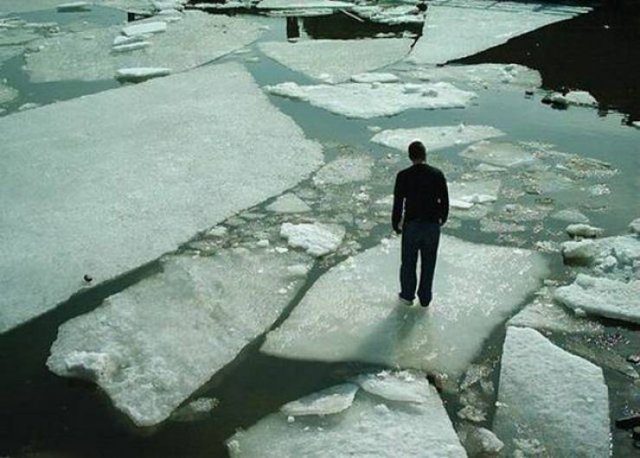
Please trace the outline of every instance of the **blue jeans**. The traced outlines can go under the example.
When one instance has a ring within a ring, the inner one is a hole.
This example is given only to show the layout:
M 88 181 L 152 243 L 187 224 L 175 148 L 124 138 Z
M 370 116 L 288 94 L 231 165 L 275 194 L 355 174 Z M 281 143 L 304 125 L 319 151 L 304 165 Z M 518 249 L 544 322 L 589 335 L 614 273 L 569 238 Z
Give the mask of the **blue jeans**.
M 440 225 L 436 223 L 409 221 L 404 225 L 402 235 L 401 265 L 400 274 L 401 291 L 400 296 L 404 299 L 411 301 L 415 298 L 417 279 L 416 271 L 418 255 L 420 253 L 421 262 L 420 277 L 420 282 L 418 290 L 418 297 L 422 305 L 427 306 L 432 300 L 432 287 L 440 235 Z

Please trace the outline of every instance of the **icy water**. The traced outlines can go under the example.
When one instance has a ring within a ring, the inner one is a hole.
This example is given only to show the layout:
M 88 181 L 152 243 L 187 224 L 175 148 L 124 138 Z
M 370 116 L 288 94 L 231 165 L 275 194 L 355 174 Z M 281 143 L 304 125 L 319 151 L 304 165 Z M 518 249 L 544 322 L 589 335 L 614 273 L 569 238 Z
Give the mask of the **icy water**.
M 154 262 L 70 299 L 55 310 L 0 337 L 0 454 L 23 456 L 227 456 L 224 442 L 239 428 L 247 428 L 286 402 L 339 382 L 354 374 L 378 369 L 370 365 L 288 361 L 258 353 L 263 337 L 250 344 L 236 359 L 191 397 L 209 396 L 220 399 L 220 405 L 204 420 L 184 423 L 168 421 L 155 428 L 136 428 L 112 406 L 108 398 L 93 384 L 57 377 L 46 369 L 45 362 L 59 325 L 100 305 L 103 299 L 158 271 L 159 265 Z M 474 105 L 462 110 L 410 110 L 394 117 L 365 120 L 349 120 L 301 102 L 270 96 L 271 102 L 297 121 L 308 137 L 324 144 L 326 160 L 354 152 L 367 154 L 376 160 L 376 170 L 364 189 L 374 201 L 390 194 L 395 171 L 407 165 L 404 155 L 370 142 L 372 126 L 388 128 L 467 124 L 487 124 L 505 132 L 509 141 L 553 145 L 550 149 L 608 162 L 617 173 L 577 180 L 576 185 L 540 194 L 533 191 L 543 185 L 557 186 L 550 177 L 518 172 L 503 178 L 503 192 L 490 213 L 497 215 L 506 203 L 516 203 L 538 210 L 540 217 L 511 220 L 496 216 L 496 221 L 524 226 L 514 232 L 483 231 L 479 221 L 455 211 L 446 232 L 467 240 L 531 248 L 539 240 L 565 241 L 564 223 L 544 217 L 557 209 L 576 206 L 609 235 L 625 234 L 629 221 L 639 215 L 640 130 L 625 125 L 630 115 L 634 119 L 636 108 L 629 108 L 626 113 L 610 112 L 605 115 L 595 109 L 574 107 L 559 111 L 541 103 L 539 93 L 527 98 L 522 90 L 486 90 L 477 91 L 479 96 Z M 350 196 L 362 190 L 359 183 L 322 197 L 314 207 L 314 214 L 334 219 L 347 226 L 350 241 L 358 242 L 357 251 L 373 246 L 389 234 L 388 215 L 361 212 L 349 218 Z M 7 61 L 0 71 L 0 76 L 21 92 L 20 98 L 7 107 L 10 114 L 25 103 L 45 104 L 117 87 L 117 82 L 31 84 L 22 69 L 23 59 L 19 57 Z M 339 14 L 330 17 L 300 19 L 301 39 L 369 37 L 381 32 L 401 33 L 412 28 L 362 25 Z M 639 328 L 605 320 L 607 339 L 602 342 L 575 341 L 576 337 L 552 336 L 555 343 L 570 349 L 583 344 L 600 350 L 592 358 L 597 364 L 613 355 L 625 355 L 640 347 Z M 268 59 L 252 44 L 250 53 L 232 55 L 221 59 L 244 62 L 260 86 L 287 81 L 310 84 L 311 80 Z M 610 367 L 603 367 L 609 390 L 612 420 L 628 408 L 640 408 L 640 392 L 630 379 Z M 125 21 L 125 14 L 106 8 L 95 8 L 93 12 L 70 15 L 48 11 L 22 15 L 28 21 L 55 21 L 62 25 L 81 19 L 104 26 Z M 475 164 L 458 156 L 459 146 L 432 153 L 429 160 L 443 168 L 450 182 L 472 172 Z M 227 245 L 252 237 L 251 233 L 277 223 L 276 216 L 253 221 L 249 218 L 230 220 Z M 316 265 L 303 288 L 274 326 L 280 324 L 321 274 L 351 253 L 347 251 L 330 256 Z M 492 378 L 497 381 L 503 329 L 499 327 L 487 342 L 477 362 L 493 366 Z M 258 17 L 257 21 L 270 27 L 260 41 L 285 40 L 288 32 L 285 18 Z M 484 62 L 509 62 L 518 52 L 517 39 L 475 58 Z M 614 456 L 633 456 L 637 454 L 627 433 L 614 428 Z M 586 20 L 582 18 L 546 27 L 543 31 L 561 42 L 565 34 L 576 34 L 569 24 Z M 553 280 L 565 280 L 569 275 L 558 254 L 549 254 Z M 446 406 L 454 423 L 460 405 L 457 396 L 445 393 Z M 200 249 L 208 240 L 196 237 L 179 249 L 184 252 Z M 546 85 L 553 78 L 532 59 L 522 62 L 541 71 Z M 592 90 L 577 77 L 561 84 Z M 607 105 L 623 110 L 631 106 L 605 97 Z M 309 181 L 295 187 L 302 193 L 314 193 Z M 389 67 L 399 74 L 411 67 L 398 63 Z M 271 200 L 249 211 L 258 214 Z M 576 43 L 577 54 L 589 43 Z M 484 425 L 491 425 L 493 409 Z M 634 27 L 621 19 L 622 27 Z

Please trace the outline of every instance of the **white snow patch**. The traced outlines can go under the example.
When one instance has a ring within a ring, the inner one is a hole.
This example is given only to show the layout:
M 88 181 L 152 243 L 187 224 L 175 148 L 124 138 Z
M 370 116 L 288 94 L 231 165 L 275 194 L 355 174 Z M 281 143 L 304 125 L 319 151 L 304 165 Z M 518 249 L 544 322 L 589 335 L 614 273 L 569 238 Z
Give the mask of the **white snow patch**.
M 302 248 L 310 254 L 317 257 L 325 255 L 334 251 L 340 246 L 345 235 L 345 229 L 341 226 L 333 224 L 311 223 L 291 224 L 293 223 L 283 223 L 280 232 L 280 236 L 287 239 L 288 245 L 294 248 Z
M 60 327 L 47 364 L 52 371 L 61 376 L 79 377 L 95 381 L 109 395 L 115 406 L 129 416 L 137 425 L 148 426 L 161 422 L 199 387 L 235 357 L 243 347 L 272 324 L 295 295 L 303 280 L 298 280 L 283 294 L 277 294 L 278 289 L 293 284 L 286 265 L 303 259 L 302 255 L 294 253 L 283 255 L 262 251 L 253 253 L 236 250 L 221 250 L 212 257 L 169 257 L 163 261 L 163 271 L 109 298 L 96 310 L 68 321 Z
M 264 54 L 283 65 L 308 76 L 326 82 L 336 83 L 346 81 L 353 75 L 377 69 L 401 60 L 409 51 L 412 41 L 407 39 L 363 39 L 361 40 L 308 40 L 294 43 L 282 42 L 271 42 L 261 43 L 257 46 Z
M 495 166 L 504 167 L 513 167 L 531 163 L 535 160 L 534 156 L 527 152 L 519 145 L 507 142 L 497 142 L 483 141 L 470 146 L 460 153 L 461 156 L 490 164 Z
M 406 408 L 385 405 L 360 390 L 350 408 L 337 415 L 326 418 L 313 416 L 300 417 L 291 422 L 280 412 L 271 414 L 246 430 L 237 433 L 226 442 L 232 457 L 271 457 L 275 458 L 299 456 L 312 457 L 337 456 L 394 456 L 403 457 L 424 456 L 427 449 L 429 456 L 456 458 L 467 457 L 454 430 L 441 401 L 433 387 L 428 386 L 427 402 L 410 406 Z
M 579 309 L 588 313 L 640 324 L 640 280 L 633 280 L 627 283 L 613 279 L 593 277 L 580 273 L 572 285 L 560 287 L 555 291 L 555 298 L 567 306 L 575 310 Z
M 588 12 L 591 8 L 573 7 L 559 5 L 506 2 L 488 3 L 482 0 L 454 0 L 440 3 L 430 3 L 426 15 L 422 36 L 413 49 L 410 59 L 413 63 L 426 64 L 439 64 L 475 54 L 486 49 L 505 43 L 512 38 L 550 24 L 569 19 L 579 14 Z
M 320 277 L 287 319 L 279 328 L 269 333 L 261 350 L 269 354 L 286 358 L 331 361 L 358 361 L 385 364 L 396 367 L 421 369 L 448 374 L 453 377 L 460 375 L 480 350 L 486 338 L 537 286 L 547 270 L 545 257 L 532 251 L 471 243 L 443 235 L 436 269 L 433 302 L 428 310 L 412 309 L 397 305 L 400 239 L 387 240 L 381 244 L 341 263 Z
M 346 383 L 341 385 L 337 385 L 283 405 L 280 410 L 284 414 L 289 416 L 322 415 L 327 415 L 341 412 L 349 408 L 352 404 L 359 387 L 352 383 Z
M 569 353 L 554 345 L 539 333 L 532 329 L 508 327 L 502 358 L 497 411 L 493 429 L 506 444 L 506 456 L 512 456 L 519 442 L 538 440 L 541 450 L 537 456 L 575 456 L 608 457 L 610 444 L 609 433 L 609 409 L 607 388 L 601 369 L 588 361 Z
M 51 105 L 0 118 L 0 135 L 4 144 L 0 150 L 0 206 L 5 214 L 0 221 L 0 231 L 6 241 L 0 263 L 3 293 L 0 298 L 0 333 L 47 311 L 85 287 L 82 276 L 90 273 L 96 285 L 152 260 L 244 208 L 255 205 L 296 185 L 322 163 L 321 145 L 305 139 L 302 129 L 272 106 L 245 69 L 236 64 L 212 66 Z M 242 161 L 234 152 L 243 151 Z M 246 170 L 247 160 L 253 166 Z
M 277 213 L 299 213 L 308 212 L 312 209 L 309 205 L 293 193 L 288 193 L 279 197 L 272 203 L 265 208 L 269 211 Z
M 409 109 L 420 109 L 464 108 L 477 96 L 473 93 L 461 90 L 446 82 L 417 85 L 389 84 L 346 83 L 335 85 L 321 85 L 301 86 L 293 82 L 287 82 L 272 86 L 266 86 L 266 90 L 272 94 L 304 101 L 332 112 L 351 118 L 361 118 L 366 119 L 382 116 L 392 116 Z
M 421 141 L 425 146 L 428 152 L 446 148 L 453 146 L 466 144 L 486 139 L 506 135 L 501 131 L 490 126 L 474 125 L 460 125 L 456 126 L 423 127 L 408 129 L 391 129 L 380 132 L 373 137 L 371 141 L 388 147 L 397 149 L 404 152 L 412 141 L 417 140 Z

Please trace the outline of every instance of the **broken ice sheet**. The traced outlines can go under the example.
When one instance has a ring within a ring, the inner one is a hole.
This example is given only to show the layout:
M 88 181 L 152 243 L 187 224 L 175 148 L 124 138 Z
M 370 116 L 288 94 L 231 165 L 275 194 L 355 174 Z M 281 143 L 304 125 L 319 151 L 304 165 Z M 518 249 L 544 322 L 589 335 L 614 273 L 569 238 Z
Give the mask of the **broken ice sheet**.
M 271 414 L 246 430 L 238 432 L 227 441 L 229 452 L 232 457 L 248 457 L 339 456 L 424 456 L 427 449 L 430 456 L 457 458 L 466 456 L 445 409 L 435 389 L 427 384 L 425 394 L 425 402 L 421 404 L 386 403 L 362 390 L 358 392 L 351 406 L 339 414 L 321 417 L 313 416 L 298 417 L 291 423 L 281 411 Z
M 309 415 L 328 415 L 341 412 L 349 408 L 352 404 L 359 387 L 352 383 L 346 383 L 328 388 L 283 405 L 280 410 L 285 415 L 290 415 L 295 417 Z
M 0 231 L 6 241 L 0 263 L 3 293 L 0 297 L 0 333 L 47 311 L 85 287 L 82 276 L 90 273 L 96 285 L 155 259 L 235 213 L 285 191 L 307 177 L 322 163 L 322 146 L 306 139 L 297 124 L 273 107 L 245 69 L 237 64 L 208 66 L 141 84 L 115 89 L 0 118 L 0 165 L 0 206 L 5 214 L 0 221 Z M 228 152 L 243 150 L 243 162 Z M 250 161 L 254 167 L 247 171 L 244 161 Z
M 334 85 L 319 85 L 301 86 L 293 82 L 287 82 L 272 86 L 266 86 L 265 90 L 272 94 L 303 101 L 331 112 L 351 118 L 358 118 L 367 119 L 382 116 L 392 116 L 409 109 L 426 109 L 465 108 L 477 96 L 473 93 L 461 90 L 446 82 L 425 84 L 371 83 L 346 83 Z
M 460 153 L 461 156 L 501 167 L 514 167 L 532 163 L 535 159 L 533 155 L 520 146 L 516 144 L 505 142 L 485 141 L 481 141 L 470 146 Z
M 494 88 L 533 89 L 541 86 L 542 80 L 539 72 L 530 68 L 516 64 L 479 64 L 475 65 L 449 65 L 437 67 L 423 67 L 419 70 L 409 71 L 408 76 L 424 81 L 444 81 L 469 85 L 474 88 Z
M 432 3 L 429 4 L 421 38 L 414 47 L 409 59 L 412 62 L 420 64 L 440 64 L 474 54 L 504 43 L 514 37 L 553 23 L 569 19 L 579 14 L 588 12 L 591 8 L 548 4 L 504 2 L 490 3 L 480 0 L 455 0 Z
M 360 40 L 309 40 L 295 43 L 281 42 L 271 42 L 261 43 L 257 46 L 267 56 L 283 65 L 312 78 L 327 82 L 336 83 L 348 80 L 351 76 L 389 65 L 403 58 L 409 51 L 412 41 L 407 39 L 362 39 Z
M 376 134 L 370 141 L 405 152 L 412 141 L 417 140 L 421 141 L 429 152 L 454 146 L 467 144 L 486 139 L 506 135 L 501 131 L 490 126 L 474 125 L 466 125 L 463 124 L 456 126 L 421 127 L 408 129 L 395 129 L 385 130 Z
M 508 327 L 502 357 L 497 411 L 494 422 L 494 430 L 505 443 L 507 456 L 513 456 L 521 441 L 538 441 L 540 450 L 538 456 L 568 457 L 573 456 L 608 457 L 610 444 L 609 433 L 609 407 L 607 386 L 600 368 L 585 360 L 559 348 L 533 329 Z
M 128 52 L 116 52 L 120 50 L 112 48 L 115 38 L 119 37 L 122 27 L 118 26 L 61 35 L 40 40 L 35 44 L 43 48 L 38 52 L 34 52 L 26 54 L 26 70 L 32 82 L 47 82 L 65 80 L 82 80 L 86 81 L 112 79 L 119 68 L 162 67 L 171 69 L 173 73 L 196 67 L 243 47 L 257 39 L 261 32 L 257 24 L 243 18 L 214 15 L 196 11 L 186 11 L 182 21 L 169 25 L 165 33 L 156 34 L 147 39 L 152 45 L 139 49 L 134 49 Z M 125 29 L 134 26 L 130 23 Z
M 58 375 L 83 378 L 95 382 L 109 395 L 115 406 L 129 416 L 136 425 L 149 426 L 163 421 L 189 396 L 236 356 L 241 349 L 275 321 L 302 285 L 303 279 L 289 273 L 288 266 L 310 261 L 307 256 L 292 252 L 281 254 L 261 250 L 253 252 L 240 248 L 221 250 L 211 257 L 172 256 L 163 260 L 163 271 L 109 298 L 96 310 L 68 321 L 61 326 L 47 362 L 48 367 Z
M 317 281 L 283 324 L 268 334 L 261 351 L 279 357 L 329 361 L 361 361 L 444 373 L 454 377 L 460 375 L 476 355 L 493 329 L 533 291 L 547 272 L 547 262 L 543 256 L 532 251 L 471 243 L 449 236 L 442 236 L 435 278 L 433 303 L 428 310 L 397 305 L 399 257 L 399 239 L 387 241 L 337 265 Z

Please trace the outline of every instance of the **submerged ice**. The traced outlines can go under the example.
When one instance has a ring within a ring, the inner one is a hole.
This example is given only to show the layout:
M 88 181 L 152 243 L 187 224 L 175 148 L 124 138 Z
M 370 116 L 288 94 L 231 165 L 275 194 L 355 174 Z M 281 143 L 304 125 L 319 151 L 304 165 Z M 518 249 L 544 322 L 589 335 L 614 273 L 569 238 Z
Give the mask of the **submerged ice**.
M 297 184 L 322 163 L 321 145 L 307 140 L 299 126 L 272 106 L 246 70 L 234 63 L 207 67 L 129 87 L 121 88 L 0 118 L 0 135 L 2 139 L 0 178 L 0 205 L 4 212 L 0 230 L 6 241 L 0 266 L 3 293 L 0 297 L 0 333 L 43 313 L 84 287 L 83 274 L 91 274 L 96 285 L 152 260 L 244 208 L 255 205 Z M 243 151 L 242 161 L 237 158 L 237 151 Z
M 152 276 L 106 300 L 104 305 L 90 313 L 74 318 L 61 326 L 47 364 L 57 375 L 82 378 L 95 382 L 109 395 L 115 406 L 129 416 L 136 425 L 149 426 L 163 421 L 198 388 L 235 357 L 243 347 L 275 321 L 301 286 L 303 279 L 290 273 L 288 266 L 310 262 L 304 255 L 291 252 L 282 254 L 264 251 L 252 252 L 239 248 L 218 251 L 213 257 L 172 256 L 162 261 L 163 272 Z
M 316 282 L 285 322 L 277 329 L 269 333 L 261 350 L 266 353 L 287 358 L 332 361 L 358 361 L 425 370 L 459 376 L 476 355 L 493 329 L 533 291 L 547 272 L 546 261 L 542 255 L 526 250 L 469 243 L 450 236 L 443 236 L 436 268 L 433 303 L 428 310 L 397 305 L 399 256 L 399 240 L 388 241 L 347 260 L 333 268 Z

